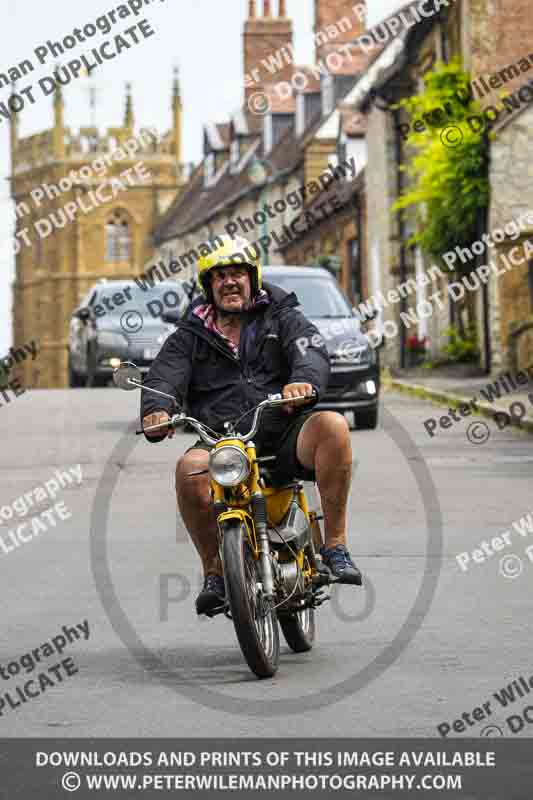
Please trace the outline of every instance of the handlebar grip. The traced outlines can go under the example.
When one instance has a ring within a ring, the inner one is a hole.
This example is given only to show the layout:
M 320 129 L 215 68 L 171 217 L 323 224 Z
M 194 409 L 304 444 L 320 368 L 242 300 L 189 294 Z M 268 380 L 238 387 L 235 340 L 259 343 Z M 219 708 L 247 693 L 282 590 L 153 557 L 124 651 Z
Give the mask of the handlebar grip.
M 292 406 L 297 406 L 304 405 L 309 402 L 309 401 L 314 399 L 314 395 L 309 397 L 300 397 L 288 399 L 287 402 L 291 402 Z
M 157 425 L 151 426 L 145 429 L 141 429 L 140 431 L 136 431 L 136 435 L 140 435 L 150 431 L 162 430 L 174 427 L 176 423 L 172 424 L 172 418 L 166 422 L 161 423 Z
M 313 389 L 312 393 L 310 396 L 304 397 L 299 397 L 292 399 L 293 406 L 294 405 L 302 405 L 307 403 L 308 402 L 317 398 L 317 392 Z

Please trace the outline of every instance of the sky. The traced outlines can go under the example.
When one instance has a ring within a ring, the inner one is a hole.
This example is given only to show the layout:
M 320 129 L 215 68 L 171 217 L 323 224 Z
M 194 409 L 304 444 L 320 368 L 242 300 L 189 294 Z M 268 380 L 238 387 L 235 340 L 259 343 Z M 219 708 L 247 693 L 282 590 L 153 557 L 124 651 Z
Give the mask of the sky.
M 92 47 L 145 17 L 156 33 L 94 71 L 92 79 L 80 78 L 64 89 L 65 105 L 65 124 L 74 130 L 94 123 L 88 99 L 91 86 L 96 90 L 95 124 L 101 129 L 122 124 L 126 82 L 132 83 L 136 127 L 154 127 L 160 131 L 167 131 L 171 124 L 171 91 L 174 66 L 179 65 L 183 112 L 183 159 L 198 162 L 202 155 L 202 127 L 206 122 L 225 121 L 230 113 L 241 105 L 243 92 L 242 31 L 248 7 L 248 0 L 226 0 L 222 3 L 211 0 L 153 0 L 138 17 L 121 20 L 110 33 L 90 40 Z M 91 0 L 90 4 L 74 3 L 69 0 L 50 0 L 46 4 L 31 0 L 8 0 L 0 29 L 0 74 L 27 58 L 37 64 L 34 50 L 49 40 L 61 40 L 75 29 L 90 23 L 128 0 Z M 11 286 L 14 276 L 12 241 L 15 218 L 9 192 L 10 157 L 8 122 L 0 116 L 0 358 L 12 345 L 12 307 Z M 296 63 L 311 63 L 313 59 L 314 0 L 287 0 L 288 15 L 294 20 Z M 34 105 L 28 104 L 19 114 L 20 135 L 24 137 L 51 128 L 53 121 L 52 102 L 37 91 Z M 405 4 L 405 0 L 368 0 L 368 24 L 372 26 Z M 25 82 L 34 84 L 55 69 L 51 59 L 30 74 Z M 86 51 L 87 42 L 68 52 L 70 59 Z M 10 94 L 8 88 L 0 88 L 0 103 L 5 102 Z

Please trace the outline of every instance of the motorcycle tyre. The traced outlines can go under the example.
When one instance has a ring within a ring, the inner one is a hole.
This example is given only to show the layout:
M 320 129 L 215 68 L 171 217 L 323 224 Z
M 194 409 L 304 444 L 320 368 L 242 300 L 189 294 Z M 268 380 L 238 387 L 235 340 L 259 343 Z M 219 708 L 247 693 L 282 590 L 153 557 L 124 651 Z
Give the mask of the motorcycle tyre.
M 250 548 L 243 523 L 237 522 L 230 524 L 225 530 L 223 540 L 223 557 L 226 592 L 235 629 L 242 652 L 248 665 L 254 674 L 260 678 L 272 677 L 277 671 L 279 659 L 279 631 L 276 612 L 271 610 L 271 643 L 267 653 L 259 636 L 249 598 L 246 566 L 250 565 L 256 570 L 256 563 Z

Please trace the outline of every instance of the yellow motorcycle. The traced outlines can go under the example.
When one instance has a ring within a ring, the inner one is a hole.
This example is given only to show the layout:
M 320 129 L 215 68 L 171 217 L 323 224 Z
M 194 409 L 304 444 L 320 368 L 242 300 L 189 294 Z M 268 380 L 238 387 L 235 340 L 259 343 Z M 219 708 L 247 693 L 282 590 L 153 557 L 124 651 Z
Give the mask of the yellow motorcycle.
M 197 420 L 181 412 L 175 414 L 169 422 L 145 430 L 151 430 L 188 424 L 197 431 L 204 442 L 212 446 L 208 466 L 213 504 L 217 515 L 219 551 L 223 566 L 226 590 L 226 602 L 208 615 L 224 614 L 232 619 L 242 652 L 251 670 L 259 677 L 272 677 L 277 671 L 279 660 L 279 625 L 290 648 L 296 653 L 311 650 L 315 637 L 315 609 L 330 597 L 322 589 L 336 581 L 318 555 L 322 540 L 320 513 L 309 510 L 303 484 L 297 480 L 274 486 L 269 468 L 276 456 L 257 457 L 254 441 L 264 409 L 284 404 L 301 405 L 307 401 L 303 398 L 285 400 L 279 395 L 271 395 L 255 408 L 251 429 L 244 435 L 238 434 L 232 421 L 224 423 L 225 434 L 221 436 Z M 141 371 L 128 361 L 114 371 L 114 382 L 120 389 L 129 390 L 138 388 L 171 398 L 175 404 L 175 398 L 143 385 Z

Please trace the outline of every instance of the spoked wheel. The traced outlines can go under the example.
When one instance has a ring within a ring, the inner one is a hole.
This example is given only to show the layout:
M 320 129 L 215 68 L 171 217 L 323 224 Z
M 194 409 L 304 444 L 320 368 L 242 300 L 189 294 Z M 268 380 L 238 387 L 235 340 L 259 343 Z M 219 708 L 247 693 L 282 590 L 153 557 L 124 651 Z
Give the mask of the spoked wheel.
M 276 613 L 262 595 L 259 562 L 255 560 L 242 523 L 234 523 L 225 530 L 223 544 L 224 571 L 226 588 L 231 614 L 240 646 L 244 656 L 251 670 L 260 678 L 271 677 L 276 673 L 279 659 L 279 632 Z
M 296 611 L 286 614 L 279 613 L 279 622 L 285 639 L 290 648 L 297 653 L 309 651 L 313 645 L 315 637 L 315 621 L 314 608 L 306 608 L 300 611 Z

